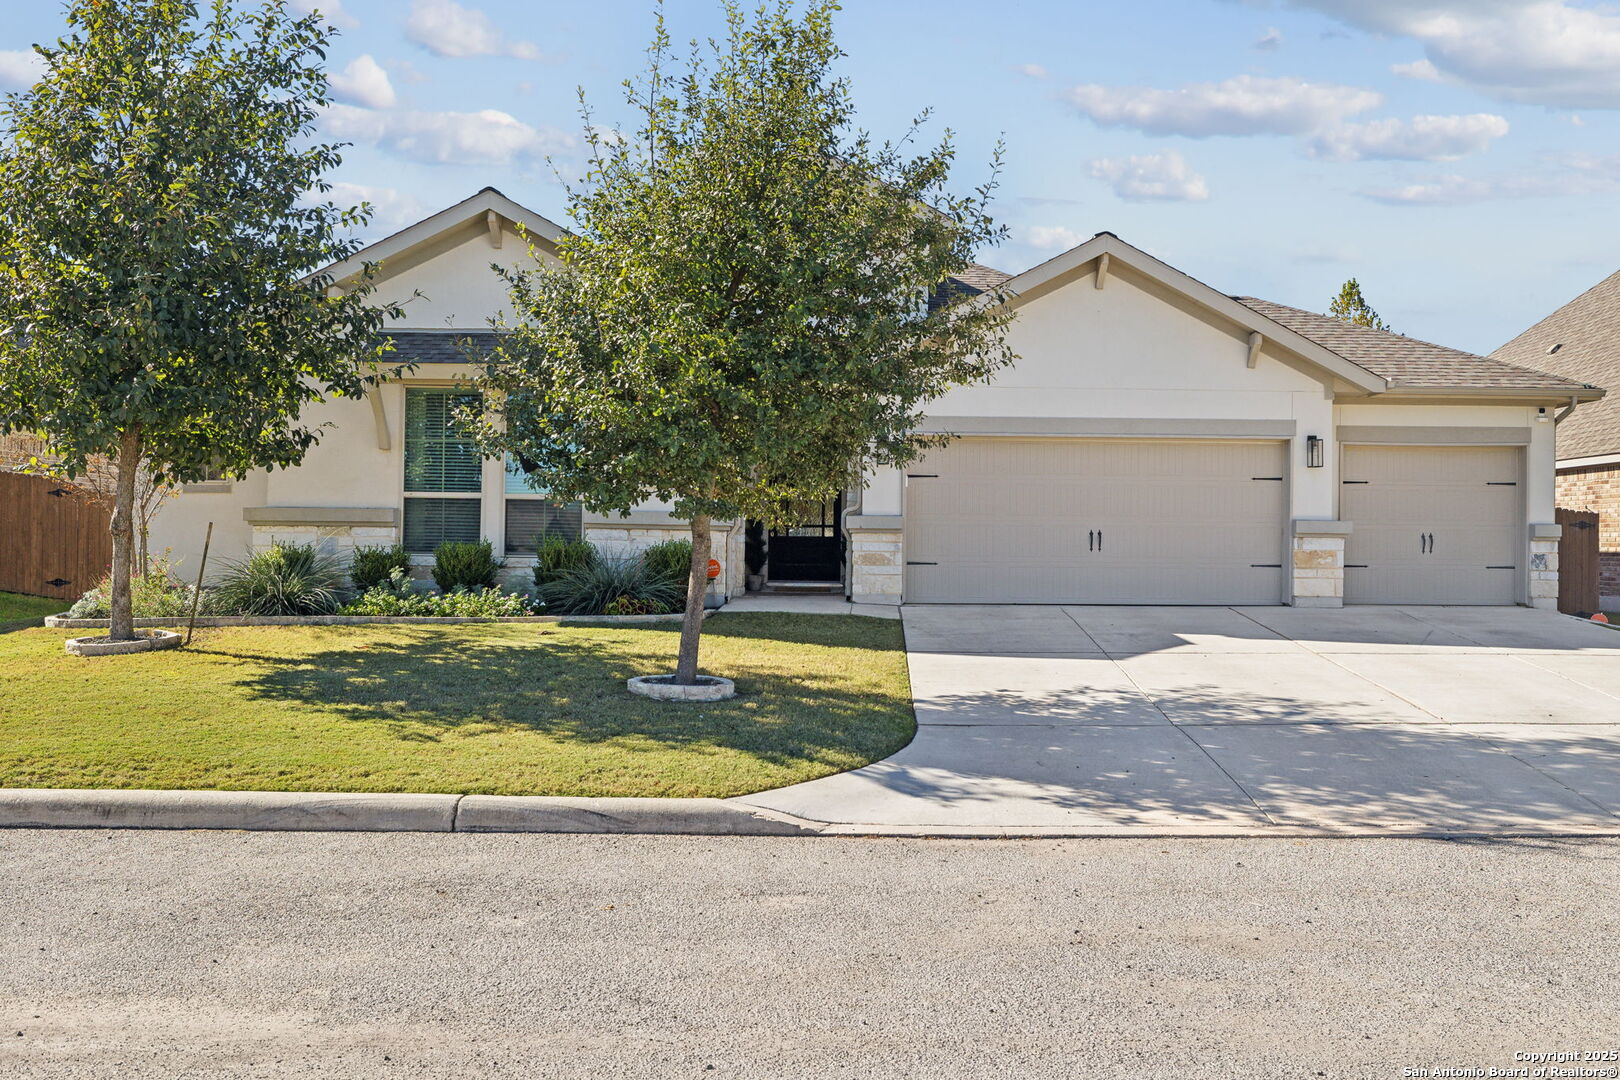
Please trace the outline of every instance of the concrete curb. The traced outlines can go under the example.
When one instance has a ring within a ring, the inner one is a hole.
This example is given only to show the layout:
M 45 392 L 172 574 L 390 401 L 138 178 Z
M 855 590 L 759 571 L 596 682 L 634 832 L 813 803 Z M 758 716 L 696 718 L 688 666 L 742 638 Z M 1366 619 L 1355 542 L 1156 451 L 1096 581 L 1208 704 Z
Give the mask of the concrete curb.
M 583 798 L 393 793 L 323 793 L 191 790 L 0 789 L 0 828 L 214 829 L 288 831 L 623 833 L 717 835 L 804 835 L 819 832 L 820 825 L 719 799 Z
M 598 616 L 578 615 L 540 615 L 507 617 L 451 616 L 368 616 L 346 615 L 308 616 L 198 616 L 195 626 L 201 628 L 260 626 L 311 626 L 402 625 L 445 625 L 477 623 L 524 624 L 559 624 L 567 626 L 602 626 L 679 623 L 684 615 L 676 613 L 661 615 Z M 77 618 L 55 615 L 44 617 L 44 626 L 55 629 L 104 629 L 110 625 L 110 619 Z M 141 617 L 134 620 L 136 627 L 185 627 L 189 621 L 186 617 Z
M 389 793 L 329 793 L 180 790 L 0 789 L 0 828 L 32 828 L 664 835 L 954 839 L 1444 839 L 1584 838 L 1620 836 L 1620 820 L 1613 825 L 1506 825 L 1492 828 L 1475 825 L 1241 826 L 1081 826 L 1013 827 L 925 825 L 893 826 L 817 822 L 723 798 L 598 798 Z

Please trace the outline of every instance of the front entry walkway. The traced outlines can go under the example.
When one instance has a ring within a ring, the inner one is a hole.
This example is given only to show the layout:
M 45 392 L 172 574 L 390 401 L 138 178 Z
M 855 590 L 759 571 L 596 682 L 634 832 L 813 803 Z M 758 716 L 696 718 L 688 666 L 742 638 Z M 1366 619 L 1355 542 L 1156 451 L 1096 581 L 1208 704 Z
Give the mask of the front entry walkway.
M 1257 833 L 1308 830 L 1363 832 L 1620 832 L 1620 632 L 1547 612 L 1520 608 L 1191 608 L 912 606 L 902 609 L 919 729 L 913 742 L 891 758 L 856 771 L 742 798 L 748 804 L 861 832 L 1070 833 Z

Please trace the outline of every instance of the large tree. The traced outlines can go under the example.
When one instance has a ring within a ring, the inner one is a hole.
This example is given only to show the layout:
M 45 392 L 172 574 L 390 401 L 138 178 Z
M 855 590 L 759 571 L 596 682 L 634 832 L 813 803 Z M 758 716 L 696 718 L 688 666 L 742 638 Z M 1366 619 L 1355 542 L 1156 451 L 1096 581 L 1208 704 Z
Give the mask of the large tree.
M 554 494 L 600 512 L 626 511 L 647 499 L 665 500 L 691 524 L 693 552 L 676 680 L 695 682 L 712 519 L 783 520 L 787 503 L 828 499 L 876 466 L 904 463 L 938 440 L 916 434 L 919 405 L 957 385 L 986 378 L 1013 357 L 1002 339 L 1009 316 L 988 297 L 956 304 L 937 302 L 948 279 L 1004 233 L 987 214 L 1000 149 L 984 184 L 962 195 L 947 187 L 955 155 L 949 130 L 933 147 L 915 146 L 916 127 L 900 142 L 878 143 L 857 129 L 849 83 L 837 75 L 832 0 L 810 0 L 801 12 L 785 0 L 747 17 L 735 0 L 724 0 L 728 34 L 677 62 L 660 14 L 645 75 L 624 85 L 637 122 L 633 130 L 604 130 L 584 107 L 589 159 L 584 181 L 567 192 L 574 230 L 560 245 L 561 269 L 510 273 L 515 325 L 486 363 L 484 444 L 519 457 Z
M 216 0 L 204 10 L 185 0 L 76 0 L 67 8 L 68 36 L 38 48 L 45 71 L 33 88 L 7 97 L 0 113 L 0 430 L 39 433 L 68 474 L 84 473 L 98 454 L 115 460 L 111 637 L 133 637 L 129 590 L 137 480 L 143 466 L 160 485 L 299 462 L 318 432 L 298 419 L 308 405 L 328 395 L 357 396 L 379 372 L 381 326 L 398 308 L 371 304 L 369 267 L 358 287 L 339 292 L 310 271 L 356 253 L 352 230 L 365 222 L 370 208 L 340 209 L 321 197 L 340 147 L 312 138 L 328 92 L 321 64 L 332 30 L 317 16 L 294 18 L 281 0 Z

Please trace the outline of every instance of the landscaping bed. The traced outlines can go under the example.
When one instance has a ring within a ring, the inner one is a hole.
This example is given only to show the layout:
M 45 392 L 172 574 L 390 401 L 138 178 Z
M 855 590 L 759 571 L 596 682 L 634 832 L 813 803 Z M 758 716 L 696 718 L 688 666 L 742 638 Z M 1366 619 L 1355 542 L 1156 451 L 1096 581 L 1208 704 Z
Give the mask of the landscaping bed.
M 814 779 L 887 757 L 911 740 L 914 724 L 900 623 L 863 617 L 718 612 L 704 633 L 703 670 L 736 680 L 737 698 L 717 703 L 659 703 L 625 693 L 625 679 L 671 669 L 679 635 L 676 624 L 589 626 L 510 624 L 235 627 L 200 630 L 189 649 L 92 661 L 63 654 L 64 631 L 34 627 L 0 637 L 0 786 L 473 793 L 576 796 L 732 796 Z

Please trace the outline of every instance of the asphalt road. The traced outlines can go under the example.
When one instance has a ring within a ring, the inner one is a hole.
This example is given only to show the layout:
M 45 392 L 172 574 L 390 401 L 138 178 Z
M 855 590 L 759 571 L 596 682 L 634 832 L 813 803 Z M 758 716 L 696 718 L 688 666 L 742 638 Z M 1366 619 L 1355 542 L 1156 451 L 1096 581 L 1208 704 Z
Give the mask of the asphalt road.
M 1620 841 L 971 841 L 37 831 L 0 833 L 0 1077 L 1400 1077 L 1403 1067 L 1511 1065 L 1514 1052 L 1602 1050 L 1620 1043 Z

